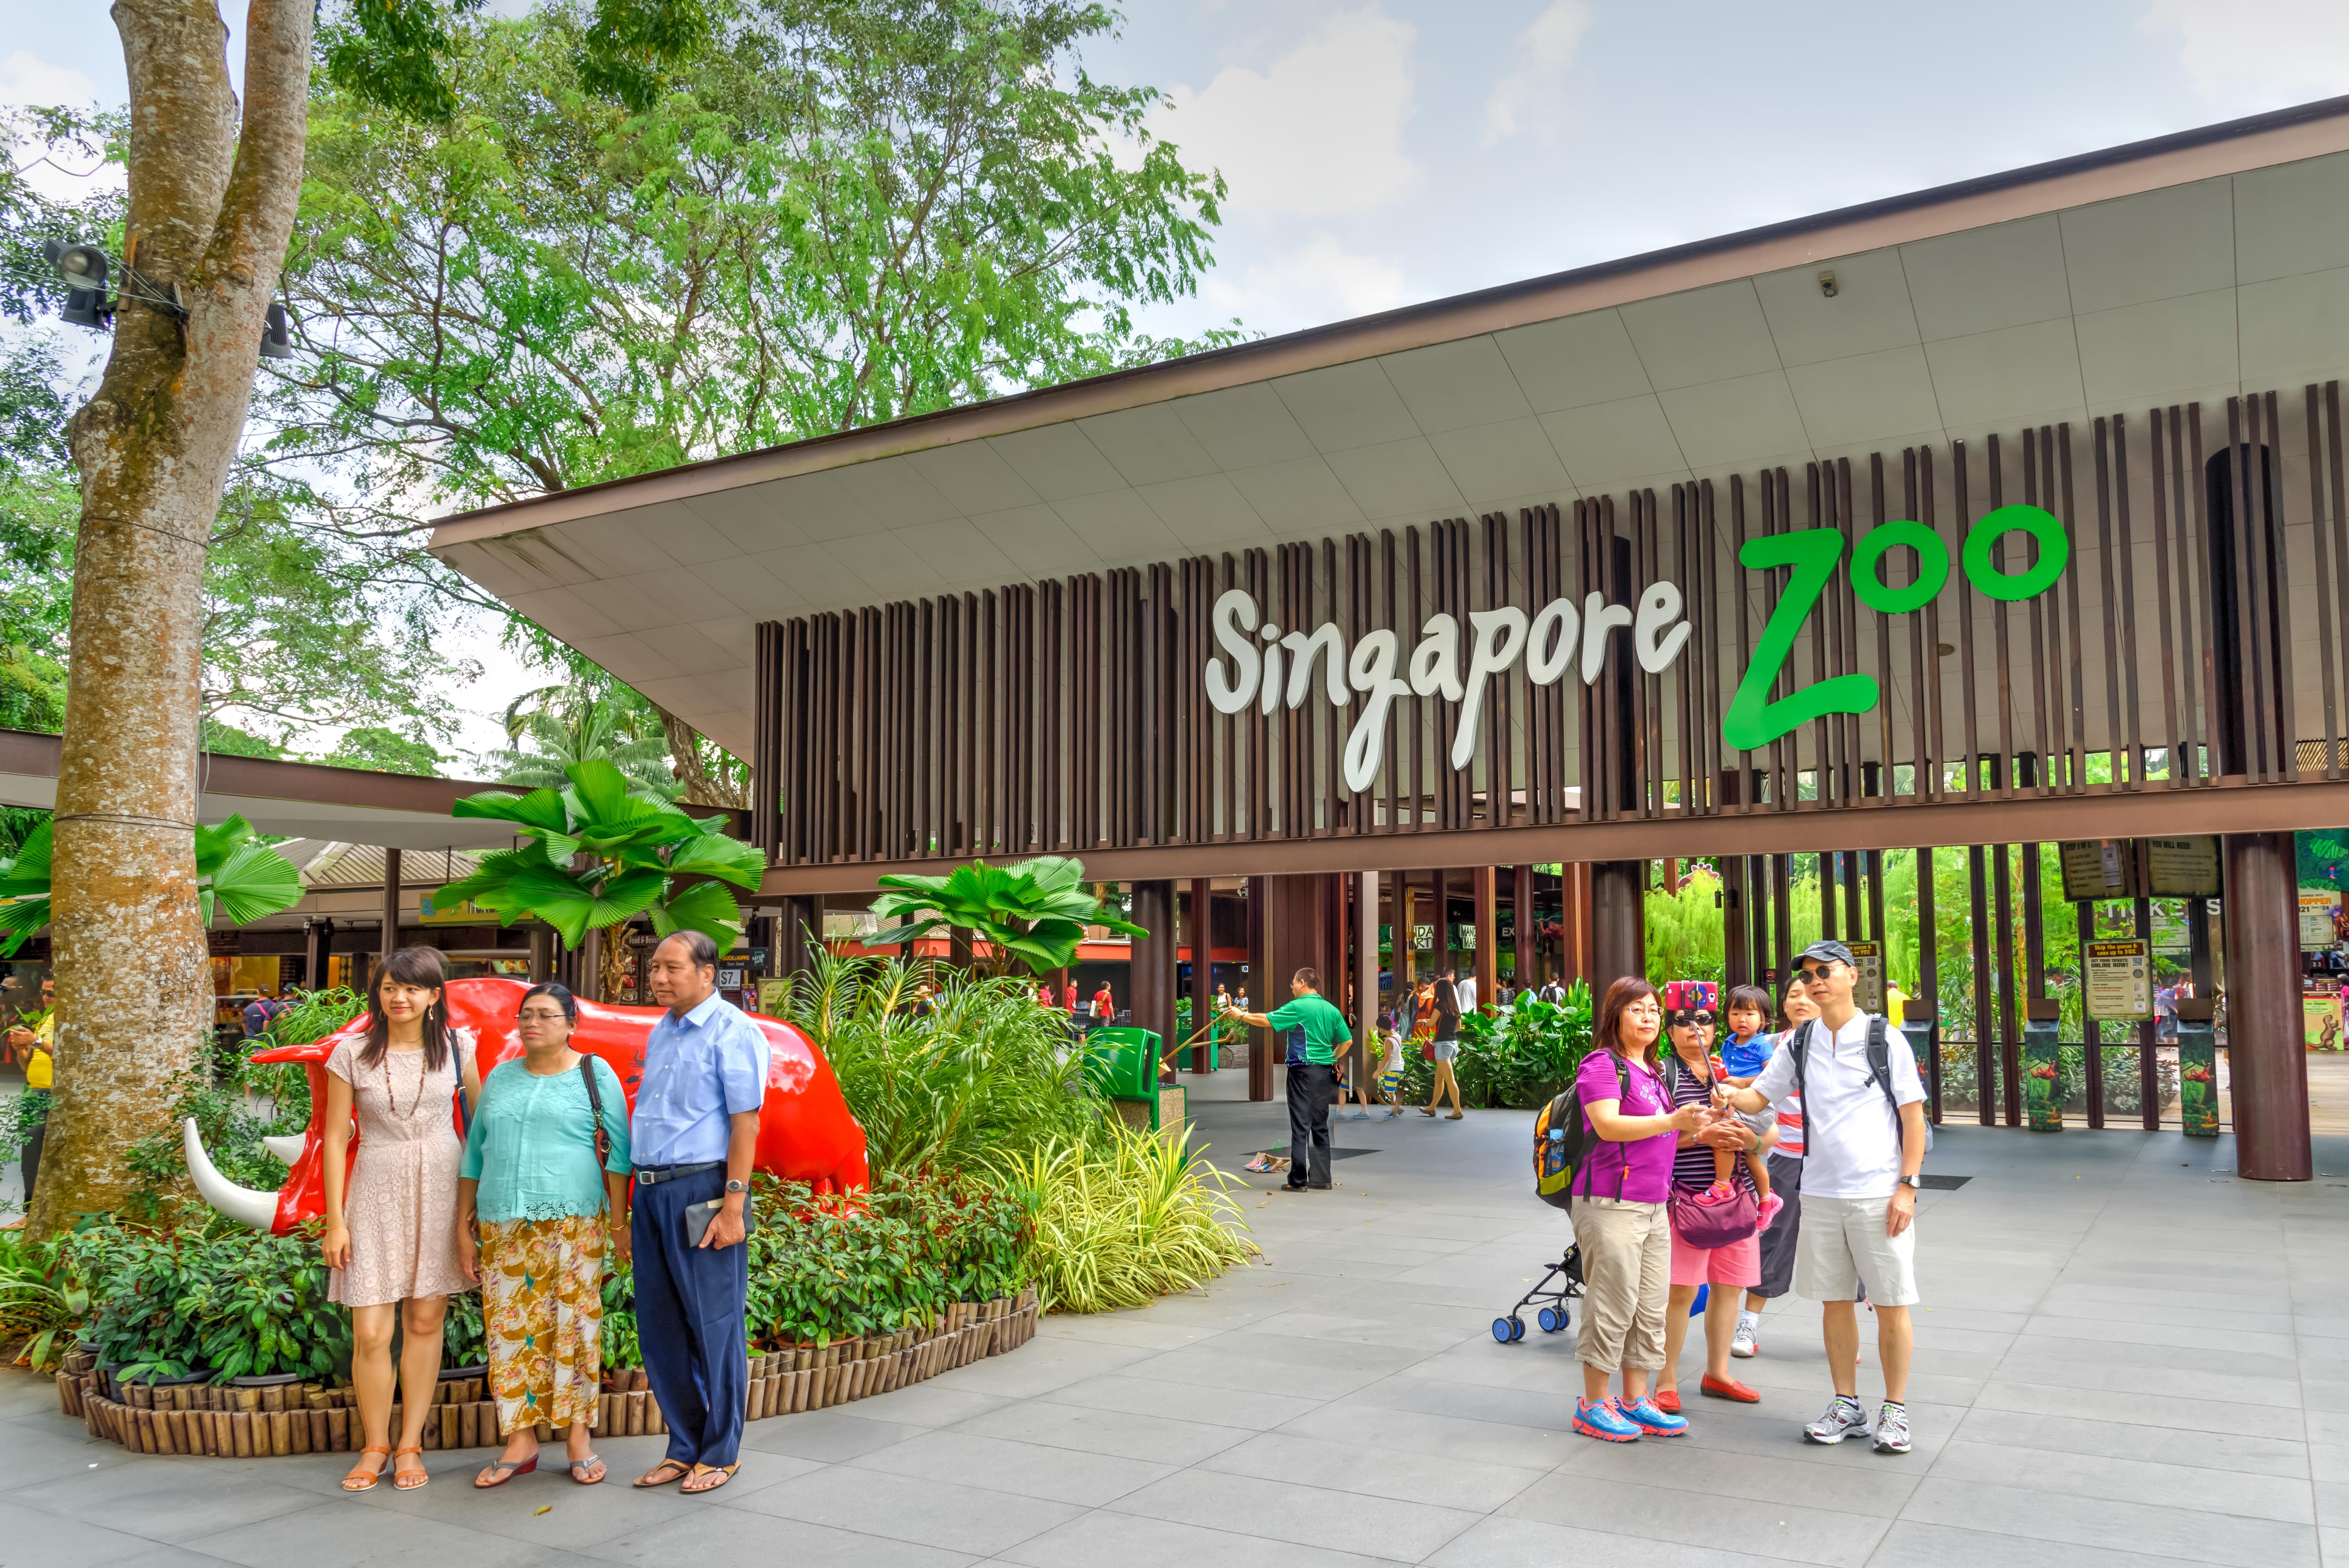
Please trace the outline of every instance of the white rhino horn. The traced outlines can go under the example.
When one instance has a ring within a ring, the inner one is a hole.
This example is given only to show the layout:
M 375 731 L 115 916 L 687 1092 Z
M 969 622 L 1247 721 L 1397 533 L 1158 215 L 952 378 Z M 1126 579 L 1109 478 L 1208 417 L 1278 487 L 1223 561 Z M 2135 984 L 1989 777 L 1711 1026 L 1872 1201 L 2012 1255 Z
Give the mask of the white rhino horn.
M 203 1146 L 196 1120 L 191 1117 L 183 1119 L 183 1140 L 186 1162 L 191 1178 L 203 1199 L 223 1215 L 251 1228 L 263 1232 L 273 1231 L 277 1209 L 277 1194 L 250 1190 L 229 1181 L 213 1164 Z
M 298 1135 L 264 1135 L 259 1140 L 270 1154 L 290 1168 L 299 1161 L 305 1146 L 305 1137 Z

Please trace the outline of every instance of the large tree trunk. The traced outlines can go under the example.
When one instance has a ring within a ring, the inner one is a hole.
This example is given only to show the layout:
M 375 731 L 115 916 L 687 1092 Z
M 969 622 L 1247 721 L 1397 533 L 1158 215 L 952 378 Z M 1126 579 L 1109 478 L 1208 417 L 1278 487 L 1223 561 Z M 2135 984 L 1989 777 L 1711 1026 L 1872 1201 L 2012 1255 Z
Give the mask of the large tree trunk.
M 176 1078 L 196 1057 L 214 1008 L 193 867 L 202 576 L 210 535 L 247 412 L 264 316 L 289 238 L 303 166 L 312 0 L 254 0 L 249 9 L 242 129 L 225 62 L 226 29 L 212 0 L 119 0 L 111 11 L 124 45 L 131 103 L 123 296 L 103 384 L 70 426 L 84 503 L 77 546 L 67 706 L 56 806 L 53 947 L 57 982 L 57 1092 L 30 1223 L 36 1234 L 55 1232 L 79 1212 L 118 1207 L 130 1184 L 126 1146 L 166 1126 Z M 186 315 L 134 297 L 146 292 L 175 298 Z
M 655 711 L 659 715 L 672 758 L 672 772 L 683 788 L 682 799 L 688 804 L 747 810 L 750 805 L 749 790 L 733 780 L 713 777 L 703 765 L 699 749 L 701 736 L 690 724 L 655 704 Z

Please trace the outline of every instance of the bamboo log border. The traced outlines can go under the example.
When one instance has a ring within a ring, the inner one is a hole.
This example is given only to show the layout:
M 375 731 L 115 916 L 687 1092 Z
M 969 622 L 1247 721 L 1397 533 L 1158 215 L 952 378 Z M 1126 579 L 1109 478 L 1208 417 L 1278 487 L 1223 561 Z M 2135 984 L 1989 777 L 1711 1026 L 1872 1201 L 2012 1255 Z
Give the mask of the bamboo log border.
M 210 1385 L 121 1385 L 98 1371 L 90 1351 L 76 1349 L 56 1377 L 62 1415 L 82 1419 L 90 1434 L 138 1453 L 244 1458 L 351 1451 L 358 1435 L 350 1390 L 310 1383 L 255 1388 Z M 1035 1335 L 1040 1306 L 1031 1288 L 1014 1297 L 950 1305 L 940 1318 L 924 1327 L 750 1357 L 745 1418 L 754 1420 L 815 1410 L 900 1388 L 1026 1344 Z M 484 1377 L 475 1377 L 440 1383 L 437 1418 L 425 1424 L 423 1446 L 427 1450 L 502 1447 L 494 1401 L 485 1398 Z M 659 1435 L 667 1428 L 641 1368 L 606 1372 L 592 1426 L 612 1436 Z M 540 1427 L 541 1442 L 551 1440 L 551 1429 Z

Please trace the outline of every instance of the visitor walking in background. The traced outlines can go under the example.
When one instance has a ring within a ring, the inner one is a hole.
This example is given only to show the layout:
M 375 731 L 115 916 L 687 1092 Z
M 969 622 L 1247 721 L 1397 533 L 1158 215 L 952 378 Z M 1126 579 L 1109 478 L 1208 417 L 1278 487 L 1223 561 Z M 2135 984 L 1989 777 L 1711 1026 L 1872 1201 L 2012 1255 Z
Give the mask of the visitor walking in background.
M 1792 1285 L 1800 1225 L 1805 1142 L 1799 1086 L 1771 1104 L 1775 1116 L 1776 1142 L 1766 1157 L 1772 1189 L 1784 1206 L 1760 1235 L 1760 1283 L 1747 1291 L 1731 1347 L 1732 1356 L 1746 1359 L 1758 1354 L 1760 1317 L 1769 1300 L 1785 1295 Z M 1795 980 L 1789 984 L 1782 1010 L 1786 1032 L 1818 1016 L 1805 985 Z M 1744 986 L 1733 993 L 1731 1010 L 1733 1019 L 1741 1008 L 1768 1009 L 1768 995 L 1759 987 Z M 1764 1065 L 1786 1037 L 1785 1031 L 1758 1037 Z M 1733 1073 L 1731 1080 L 1742 1088 L 1751 1085 L 1751 1076 L 1741 1082 Z
M 1576 1432 L 1605 1440 L 1621 1442 L 1684 1433 L 1687 1421 L 1658 1408 L 1649 1394 L 1650 1378 L 1664 1365 L 1666 1313 L 1671 1274 L 1671 1233 L 1667 1205 L 1676 1141 L 1705 1125 L 1706 1110 L 1696 1105 L 1673 1108 L 1657 1068 L 1656 1045 L 1662 1017 L 1653 985 L 1630 975 L 1609 985 L 1576 1083 L 1591 1140 L 1572 1181 L 1571 1222 L 1584 1274 L 1585 1308 L 1575 1347 L 1585 1386 L 1572 1421 Z M 1622 1393 L 1610 1398 L 1609 1384 L 1619 1373 Z
M 413 1490 L 430 1479 L 421 1459 L 423 1429 L 438 1396 L 447 1296 L 467 1288 L 457 1246 L 457 1181 L 462 1149 L 456 1130 L 455 1097 L 478 1098 L 473 1036 L 448 1024 L 443 960 L 432 948 L 407 947 L 389 954 L 374 982 L 366 1032 L 337 1044 L 325 1065 L 326 1107 L 323 1117 L 324 1259 L 331 1270 L 329 1299 L 350 1309 L 353 1329 L 352 1375 L 363 1430 L 361 1455 L 341 1483 L 347 1491 L 371 1490 L 382 1472 L 370 1455 L 388 1455 L 396 1489 Z M 402 1430 L 395 1447 L 388 1428 L 396 1385 L 401 1396 Z M 389 1350 L 396 1326 L 403 1340 L 396 1373 Z M 355 1114 L 360 1137 L 355 1161 L 347 1155 Z
M 26 1083 L 18 1110 L 19 1126 L 24 1130 L 20 1163 L 25 1207 L 29 1211 L 36 1185 L 54 1083 L 54 1043 L 57 1022 L 55 978 L 46 973 L 40 977 L 37 1006 L 21 1006 L 7 1029 L 6 1041 L 23 1063 Z
M 618 1077 L 604 1060 L 573 1052 L 568 1044 L 578 1019 L 575 999 L 562 985 L 541 984 L 525 992 L 517 1013 L 517 1035 L 525 1056 L 497 1066 L 485 1079 L 460 1166 L 458 1246 L 464 1274 L 481 1284 L 489 1381 L 506 1449 L 475 1478 L 477 1488 L 495 1487 L 537 1468 L 537 1425 L 566 1429 L 567 1471 L 581 1485 L 600 1482 L 606 1471 L 590 1444 L 599 1393 L 603 1277 L 606 1245 L 624 1266 L 630 1256 L 625 1209 L 629 1157 L 626 1100 Z
M 1458 991 L 1456 971 L 1446 967 L 1433 984 L 1430 994 L 1433 1006 L 1431 1056 L 1434 1069 L 1430 1102 L 1421 1108 L 1423 1114 L 1432 1118 L 1448 1095 L 1452 1107 L 1446 1119 L 1463 1119 L 1462 1103 L 1455 1073 L 1460 1023 L 1463 1008 Z
M 683 1480 L 682 1492 L 701 1493 L 725 1485 L 736 1470 L 749 1385 L 744 1316 L 748 1282 L 749 1187 L 770 1063 L 769 1047 L 757 1027 L 715 992 L 716 944 L 702 933 L 687 931 L 665 938 L 649 957 L 648 976 L 654 999 L 668 1009 L 651 1030 L 630 1129 L 635 1171 L 632 1220 L 636 1311 L 645 1370 L 669 1431 L 666 1457 L 634 1484 L 644 1489 Z
M 1306 966 L 1294 972 L 1291 1000 L 1268 1014 L 1234 1013 L 1247 1025 L 1272 1029 L 1284 1047 L 1288 1069 L 1287 1097 L 1291 1132 L 1290 1169 L 1285 1191 L 1327 1190 L 1331 1188 L 1330 1109 L 1336 1081 L 1336 1047 L 1351 1042 L 1350 1029 L 1340 1011 L 1318 993 L 1319 975 Z
M 1914 1265 L 1916 1198 L 1926 1142 L 1925 1094 L 1911 1050 L 1892 1047 L 1888 1023 L 1859 1011 L 1852 1000 L 1857 970 L 1847 947 L 1826 939 L 1805 948 L 1795 972 L 1821 1016 L 1796 1027 L 1752 1088 L 1720 1089 L 1721 1099 L 1741 1110 L 1757 1111 L 1793 1090 L 1801 1091 L 1806 1148 L 1804 1181 L 1806 1214 L 1797 1254 L 1795 1284 L 1801 1295 L 1822 1302 L 1825 1349 L 1836 1398 L 1826 1413 L 1804 1429 L 1807 1440 L 1829 1445 L 1870 1429 L 1857 1393 L 1857 1329 L 1854 1295 L 1863 1284 L 1875 1315 L 1886 1390 L 1872 1437 L 1878 1452 L 1906 1453 L 1911 1445 L 1905 1394 L 1913 1340 L 1910 1309 L 1919 1300 Z

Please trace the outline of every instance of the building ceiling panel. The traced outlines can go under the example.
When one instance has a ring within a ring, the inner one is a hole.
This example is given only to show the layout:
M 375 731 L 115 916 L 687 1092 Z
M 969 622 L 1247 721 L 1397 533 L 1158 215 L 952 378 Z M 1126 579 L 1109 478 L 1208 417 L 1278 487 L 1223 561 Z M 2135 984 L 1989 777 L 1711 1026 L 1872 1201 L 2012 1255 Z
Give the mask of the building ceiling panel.
M 688 499 L 681 503 L 729 542 L 736 551 L 745 552 L 771 550 L 810 542 L 810 536 L 790 522 L 782 514 L 779 485 L 768 484 L 711 492 Z
M 1434 516 L 1459 516 L 1465 509 L 1464 500 L 1426 438 L 1413 438 L 1328 455 L 1331 468 L 1367 518 L 1378 519 L 1421 512 Z
M 1178 542 L 1136 492 L 1128 489 L 1053 501 L 1052 509 L 1073 531 L 1091 547 L 1103 563 L 1120 565 L 1170 558 L 1180 552 Z
M 586 639 L 574 645 L 581 654 L 616 676 L 641 690 L 647 690 L 647 682 L 673 677 L 679 673 L 669 660 L 634 634 L 622 634 L 609 637 Z
M 2240 376 L 2250 384 L 2297 383 L 2332 378 L 2349 366 L 2349 267 L 2295 274 L 2241 288 L 2238 293 Z
M 959 517 L 899 531 L 896 537 L 941 577 L 952 583 L 1008 581 L 1020 574 L 1013 561 L 968 519 Z
M 1080 420 L 1078 425 L 1128 484 L 1143 485 L 1213 473 L 1217 463 L 1168 405 L 1153 405 Z
M 1463 497 L 1487 506 L 1499 498 L 1539 491 L 1557 491 L 1570 487 L 1568 477 L 1538 419 L 1528 417 L 1443 432 L 1428 438 Z
M 1846 358 L 1918 343 L 1920 337 L 1899 253 L 1889 248 L 1757 276 L 1754 284 L 1780 361 L 1787 366 Z M 1818 273 L 1832 271 L 1837 293 L 1831 298 L 1825 294 Z
M 816 543 L 864 531 L 880 525 L 877 518 L 850 493 L 834 472 L 815 472 L 779 480 L 747 488 L 768 498 L 777 515 L 807 542 Z M 783 540 L 761 549 L 784 548 L 798 541 Z
M 552 531 L 572 553 L 590 556 L 605 564 L 607 572 L 639 571 L 721 558 L 737 552 L 737 546 L 681 502 L 667 502 L 574 521 Z
M 802 613 L 809 603 L 800 591 L 761 561 L 747 556 L 734 556 L 722 561 L 698 564 L 690 570 L 709 593 L 755 619 L 778 619 Z
M 2230 288 L 2079 315 L 2075 322 L 2085 395 L 2092 408 L 2164 403 L 2185 389 L 2236 380 L 2238 359 L 2235 290 Z
M 1944 424 L 1955 435 L 2082 415 L 2085 407 L 2072 322 L 2067 318 L 1928 342 L 1926 350 Z
M 1931 377 L 1921 345 L 1911 344 L 1874 353 L 1790 367 L 1785 374 L 1810 442 L 1823 449 L 1839 449 L 1899 434 L 1940 428 L 1940 420 Z
M 1039 577 L 1071 574 L 1097 569 L 1102 562 L 1091 547 L 1050 506 L 1039 505 L 982 514 L 972 519 L 973 525 L 1009 559 L 1022 573 Z
M 2337 154 L 2239 175 L 2233 180 L 2237 279 L 2246 284 L 2308 273 L 2349 267 L 2349 154 Z
M 1926 341 L 1972 335 L 2063 317 L 2070 314 L 2070 287 L 2064 266 L 2061 228 L 2055 215 L 2049 214 L 1941 236 L 1901 246 L 1903 266 L 1920 331 Z
M 1768 455 L 1803 448 L 1806 443 L 1801 418 L 1785 372 L 1774 369 L 1765 373 L 1664 390 L 1658 396 L 1686 459 L 1693 469 L 1723 468 L 1755 461 Z
M 1072 425 L 1048 425 L 988 438 L 987 442 L 1046 502 L 1123 489 L 1126 481 L 1081 429 Z
M 957 515 L 957 509 L 924 478 L 909 456 L 882 458 L 838 469 L 841 485 L 886 530 L 940 521 Z
M 646 590 L 639 576 L 616 576 L 576 584 L 572 591 L 578 600 L 601 614 L 621 632 L 632 632 L 660 624 L 670 624 L 680 618 L 671 608 Z
M 1040 503 L 1041 498 L 997 449 L 985 441 L 967 441 L 912 453 L 908 459 L 920 475 L 963 516 Z
M 1226 471 L 1312 457 L 1314 445 L 1269 385 L 1257 384 L 1177 399 L 1171 406 L 1174 412 L 1216 465 Z
M 681 676 L 705 677 L 740 663 L 734 655 L 693 625 L 676 625 L 654 629 L 637 634 L 637 640 L 665 658 Z
M 445 562 L 492 593 L 510 602 L 517 594 L 557 586 L 585 576 L 569 562 L 562 563 L 568 569 L 559 576 L 542 570 L 539 561 L 545 552 L 533 552 L 525 547 L 530 535 L 516 535 L 445 547 L 437 552 Z
M 836 607 L 864 602 L 864 585 L 860 576 L 832 556 L 820 543 L 762 552 L 751 557 L 780 580 L 793 586 L 812 606 Z
M 1277 538 L 1316 530 L 1337 531 L 1359 526 L 1363 521 L 1363 513 L 1323 457 L 1316 456 L 1236 470 L 1227 476 Z
M 947 579 L 905 542 L 900 533 L 878 531 L 825 543 L 819 548 L 858 576 L 867 590 L 857 602 L 866 603 L 936 591 L 947 584 Z
M 1648 377 L 1659 391 L 1775 370 L 1781 364 L 1752 280 L 1740 280 L 1622 306 L 1621 315 Z
M 2235 235 L 2230 180 L 2212 180 L 2135 195 L 2064 212 L 2060 217 L 2073 312 L 2084 314 L 2231 287 L 2234 283 Z
M 1495 335 L 1495 339 L 1531 407 L 1540 413 L 1619 400 L 1649 393 L 1652 388 L 1619 315 L 1612 309 L 1604 309 L 1509 329 Z
M 1264 521 L 1226 475 L 1217 473 L 1137 487 L 1137 493 L 1185 548 L 1195 550 L 1221 547 L 1241 548 L 1264 542 L 1270 537 Z
M 584 638 L 615 634 L 624 629 L 568 588 L 547 588 L 526 593 L 501 594 L 516 611 L 567 644 Z
M 1422 433 L 1430 434 L 1528 417 L 1532 411 L 1497 346 L 1488 337 L 1479 336 L 1387 356 L 1381 362 L 1389 379 Z
M 1407 408 L 1377 361 L 1362 361 L 1279 377 L 1270 385 L 1319 450 L 1327 453 L 1410 438 L 1420 433 Z
M 1604 488 L 1633 476 L 1685 470 L 1687 464 L 1658 397 L 1648 395 L 1545 415 L 1541 420 L 1573 483 L 1585 492 Z

